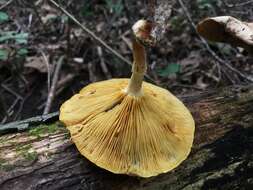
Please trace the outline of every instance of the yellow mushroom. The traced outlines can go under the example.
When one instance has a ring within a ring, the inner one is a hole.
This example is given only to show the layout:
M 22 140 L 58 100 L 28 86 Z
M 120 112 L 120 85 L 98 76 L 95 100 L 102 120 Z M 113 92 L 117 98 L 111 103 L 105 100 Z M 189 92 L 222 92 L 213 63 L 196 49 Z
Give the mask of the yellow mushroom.
M 147 177 L 153 176 L 170 171 L 179 165 L 187 157 L 190 152 L 193 141 L 195 127 L 193 118 L 184 104 L 167 90 L 143 81 L 143 77 L 146 71 L 146 58 L 144 44 L 153 44 L 152 38 L 147 34 L 151 31 L 150 23 L 144 20 L 139 20 L 133 27 L 133 32 L 136 37 L 133 41 L 133 55 L 134 59 L 131 79 L 115 79 L 94 83 L 85 87 L 78 93 L 64 103 L 60 109 L 60 120 L 64 122 L 70 132 L 72 140 L 81 154 L 100 167 L 115 173 Z

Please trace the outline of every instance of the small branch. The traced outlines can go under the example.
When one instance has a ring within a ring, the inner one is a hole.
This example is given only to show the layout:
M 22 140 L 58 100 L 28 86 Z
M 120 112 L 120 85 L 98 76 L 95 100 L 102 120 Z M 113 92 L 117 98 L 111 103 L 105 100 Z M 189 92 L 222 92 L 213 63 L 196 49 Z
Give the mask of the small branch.
M 1 98 L 3 97 L 1 95 L 0 97 L 0 118 L 2 118 L 1 124 L 2 123 L 4 123 L 8 117 L 9 115 L 8 111 L 5 104 L 5 100 Z
M 4 89 L 17 98 L 21 100 L 23 99 L 22 96 L 17 93 L 5 85 L 3 84 L 1 85 L 3 89 Z
M 13 108 L 14 110 L 14 108 L 20 100 L 20 99 L 17 98 L 8 109 L 6 112 L 6 114 L 4 118 L 2 119 L 1 124 L 5 123 L 6 122 L 8 118 L 12 116 L 14 112 Z
M 97 52 L 100 59 L 100 64 L 101 68 L 107 79 L 113 78 L 112 77 L 112 76 L 108 69 L 103 56 L 103 52 L 101 47 L 99 45 L 97 48 Z
M 155 12 L 156 4 L 156 0 L 148 0 L 148 4 L 147 8 L 148 12 L 148 20 L 153 21 L 154 21 Z
M 150 12 L 150 15 L 153 15 L 153 18 L 150 19 L 155 22 L 155 26 L 152 30 L 151 35 L 156 41 L 160 41 L 164 36 L 165 32 L 166 34 L 166 29 L 167 23 L 171 15 L 172 9 L 172 1 L 164 0 L 156 0 L 156 3 L 155 0 L 149 0 L 150 4 L 149 8 Z
M 49 94 L 51 83 L 50 85 L 51 77 L 50 67 L 49 64 L 48 59 L 44 52 L 42 50 L 40 51 L 46 65 L 47 69 L 47 80 L 48 92 Z
M 68 87 L 68 84 L 76 77 L 72 74 L 69 74 L 67 75 L 57 83 L 57 87 L 55 95 L 58 96 L 64 89 Z
M 48 114 L 51 108 L 53 100 L 54 100 L 56 86 L 58 79 L 61 68 L 61 67 L 63 63 L 64 56 L 61 56 L 58 61 L 56 67 L 52 81 L 52 85 L 49 92 L 45 108 L 43 112 L 43 114 Z
M 13 2 L 13 0 L 10 0 L 8 1 L 1 6 L 0 9 L 1 11 L 3 9 Z
M 32 9 L 33 7 L 34 12 L 42 26 L 44 30 L 46 30 L 45 26 L 40 15 L 38 10 L 37 7 L 33 1 L 31 3 Z
M 88 62 L 88 66 L 89 78 L 90 82 L 96 82 L 97 80 L 97 78 L 94 73 L 94 64 L 92 62 Z
M 199 37 L 201 41 L 207 50 L 213 57 L 218 63 L 218 69 L 220 66 L 219 64 L 223 64 L 229 69 L 240 76 L 241 77 L 246 79 L 250 82 L 253 82 L 253 78 L 249 76 L 247 76 L 239 71 L 221 58 L 212 50 L 207 42 L 204 38 L 199 35 L 196 29 L 196 25 L 194 23 L 188 10 L 184 4 L 182 0 L 178 0 L 178 1 L 184 12 L 188 20 L 192 26 Z
M 70 62 L 71 52 L 71 44 L 70 40 L 71 42 L 71 36 L 70 38 L 71 34 L 71 30 L 70 19 L 67 20 L 67 26 L 66 24 L 67 30 L 67 34 L 65 35 L 67 35 L 66 39 L 67 37 L 67 42 L 66 57 L 66 63 L 69 63 Z

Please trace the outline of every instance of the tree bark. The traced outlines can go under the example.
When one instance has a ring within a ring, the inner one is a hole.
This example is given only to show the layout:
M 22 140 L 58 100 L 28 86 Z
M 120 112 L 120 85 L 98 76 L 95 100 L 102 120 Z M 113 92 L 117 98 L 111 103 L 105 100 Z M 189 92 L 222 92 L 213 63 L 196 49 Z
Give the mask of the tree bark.
M 116 175 L 97 167 L 79 154 L 75 147 L 72 143 L 65 128 L 58 122 L 51 122 L 58 119 L 43 119 L 38 122 L 34 122 L 30 125 L 30 120 L 23 121 L 21 124 L 26 123 L 27 129 L 22 132 L 9 133 L 5 126 L 0 126 L 0 129 L 5 127 L 5 134 L 0 137 L 0 190 L 62 190 L 66 189 L 71 190 L 75 190 L 79 189 L 86 190 L 150 190 L 209 189 L 226 189 L 230 190 L 239 189 L 253 189 L 253 86 L 234 86 L 232 87 L 223 89 L 208 91 L 204 93 L 189 95 L 181 98 L 187 105 L 190 109 L 196 121 L 196 130 L 194 144 L 190 156 L 178 167 L 172 171 L 155 177 L 145 179 L 123 175 Z M 11 127 L 17 130 L 20 122 L 18 122 Z M 49 125 L 44 123 L 50 120 Z

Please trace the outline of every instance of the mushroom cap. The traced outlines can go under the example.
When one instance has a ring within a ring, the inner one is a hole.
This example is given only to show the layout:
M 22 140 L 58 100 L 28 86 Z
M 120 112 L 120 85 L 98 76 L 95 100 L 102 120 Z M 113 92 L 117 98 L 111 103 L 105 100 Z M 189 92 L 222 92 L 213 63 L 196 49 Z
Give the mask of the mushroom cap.
M 143 83 L 143 96 L 136 96 L 128 95 L 125 90 L 130 79 L 112 79 L 105 81 L 99 82 L 88 85 L 61 106 L 60 111 L 60 120 L 66 124 L 67 128 L 70 132 L 72 140 L 81 154 L 100 167 L 115 173 L 146 177 L 153 176 L 170 171 L 179 165 L 189 155 L 193 140 L 195 127 L 193 118 L 188 110 L 179 99 L 166 90 L 146 82 Z
M 132 30 L 137 40 L 142 44 L 146 46 L 150 46 L 150 47 L 154 46 L 156 42 L 155 40 L 150 34 L 154 26 L 154 23 L 151 22 L 146 20 L 140 19 L 142 20 L 138 20 L 132 27 Z
M 198 33 L 202 36 L 208 40 L 217 42 L 221 42 L 228 43 L 232 45 L 242 47 L 249 51 L 250 52 L 252 52 L 253 48 L 253 23 L 251 23 L 243 22 L 233 17 L 229 16 L 218 16 L 220 17 L 215 17 L 207 18 L 198 23 L 197 28 Z

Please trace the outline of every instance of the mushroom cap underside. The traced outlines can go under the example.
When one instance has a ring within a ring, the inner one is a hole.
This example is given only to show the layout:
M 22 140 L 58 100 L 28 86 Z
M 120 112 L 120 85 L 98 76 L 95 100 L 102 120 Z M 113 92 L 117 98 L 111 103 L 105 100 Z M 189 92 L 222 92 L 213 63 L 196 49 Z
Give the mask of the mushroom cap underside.
M 253 31 L 253 24 L 251 23 L 243 22 L 237 19 L 230 16 L 218 16 L 220 17 L 215 17 L 207 18 L 198 23 L 197 28 L 198 33 L 202 36 L 208 40 L 212 41 L 230 43 L 231 45 L 238 46 L 242 47 L 248 50 L 252 50 L 253 44 L 253 37 L 252 39 Z
M 88 85 L 61 106 L 60 113 L 60 120 L 64 122 L 70 132 L 72 140 L 75 144 L 81 154 L 97 165 L 114 173 L 118 173 L 146 177 L 154 176 L 171 170 L 178 166 L 188 156 L 193 142 L 194 130 L 194 121 L 190 113 L 183 103 L 168 91 L 164 89 L 145 82 L 143 84 L 143 96 L 137 97 L 126 94 L 125 89 L 130 79 L 112 79 L 105 81 L 99 82 Z

